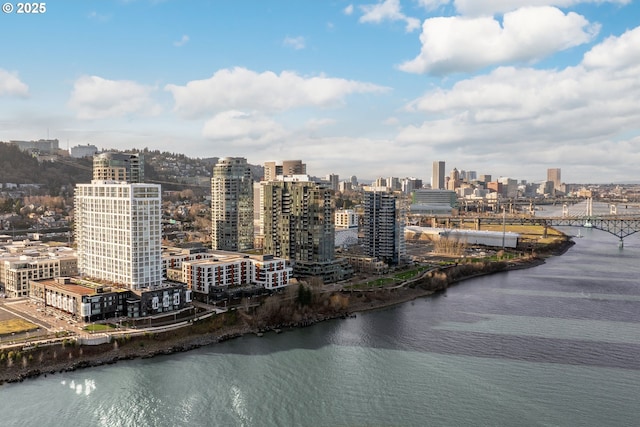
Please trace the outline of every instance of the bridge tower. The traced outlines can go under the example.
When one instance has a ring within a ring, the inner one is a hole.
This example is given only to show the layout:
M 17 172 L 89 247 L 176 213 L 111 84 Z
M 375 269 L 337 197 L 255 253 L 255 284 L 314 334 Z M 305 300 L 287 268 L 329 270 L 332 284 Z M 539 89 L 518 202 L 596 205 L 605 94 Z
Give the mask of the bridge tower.
M 569 211 L 568 206 L 565 202 L 562 207 L 562 217 L 565 218 L 569 216 Z
M 613 204 L 610 204 L 610 212 L 608 212 L 612 215 L 617 215 L 617 205 Z

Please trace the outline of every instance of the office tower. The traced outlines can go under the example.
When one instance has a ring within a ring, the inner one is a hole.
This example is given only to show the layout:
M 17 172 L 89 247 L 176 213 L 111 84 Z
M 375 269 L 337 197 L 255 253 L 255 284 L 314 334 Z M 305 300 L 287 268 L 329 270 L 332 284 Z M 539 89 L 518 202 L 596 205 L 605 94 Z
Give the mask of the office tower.
M 447 190 L 455 191 L 460 185 L 460 175 L 456 167 L 451 171 L 447 185 Z
M 354 188 L 358 186 L 358 181 L 356 176 L 354 175 L 350 177 L 350 180 L 351 184 Z
M 433 162 L 431 183 L 432 189 L 446 189 L 445 184 L 445 161 L 435 161 Z
M 419 179 L 414 178 L 410 177 L 406 177 L 408 178 L 404 178 L 401 182 L 401 189 L 404 194 L 410 194 L 414 192 L 416 190 L 422 188 L 422 181 Z
M 330 188 L 336 193 L 339 189 L 339 175 L 335 174 L 330 174 L 326 176 L 326 181 L 328 181 L 330 185 Z
M 305 275 L 322 276 L 330 280 L 336 275 L 336 267 L 334 263 L 334 214 L 333 193 L 325 184 L 299 180 L 295 178 L 284 178 L 284 180 L 263 183 L 264 235 L 264 253 L 291 260 L 296 275 Z
M 220 159 L 213 169 L 211 184 L 212 209 L 212 248 L 218 250 L 243 251 L 253 248 L 253 208 L 253 183 L 252 174 L 246 159 L 237 157 L 226 157 Z
M 559 168 L 549 168 L 551 169 L 547 169 L 547 181 L 549 181 L 553 182 L 554 189 L 559 189 L 562 183 L 561 180 L 561 169 Z
M 398 264 L 401 258 L 405 253 L 404 226 L 403 214 L 400 208 L 398 199 L 391 192 L 384 192 L 372 191 L 364 193 L 364 206 L 363 229 L 365 253 L 371 257 L 376 257 L 383 260 L 391 265 Z
M 94 156 L 93 163 L 93 180 L 110 181 L 122 181 L 132 183 L 139 183 L 144 182 L 144 163 L 143 156 L 138 153 L 120 153 L 106 152 Z
M 484 175 L 480 175 L 479 181 L 480 181 L 486 184 L 492 181 L 492 176 L 487 174 L 482 174 Z
M 518 196 L 518 190 L 519 192 L 518 184 L 518 180 L 507 177 L 500 177 L 497 181 L 502 184 L 503 192 L 503 196 L 510 198 L 514 198 Z
M 275 161 L 265 162 L 264 167 L 264 176 L 263 181 L 271 181 L 276 180 L 278 176 L 305 175 L 306 173 L 306 165 L 300 160 L 284 160 L 280 164 Z
M 77 247 L 79 273 L 93 279 L 102 280 L 134 290 L 154 287 L 162 283 L 161 240 L 162 236 L 161 215 L 161 185 L 151 184 L 93 180 L 91 184 L 77 184 L 75 192 L 75 236 Z

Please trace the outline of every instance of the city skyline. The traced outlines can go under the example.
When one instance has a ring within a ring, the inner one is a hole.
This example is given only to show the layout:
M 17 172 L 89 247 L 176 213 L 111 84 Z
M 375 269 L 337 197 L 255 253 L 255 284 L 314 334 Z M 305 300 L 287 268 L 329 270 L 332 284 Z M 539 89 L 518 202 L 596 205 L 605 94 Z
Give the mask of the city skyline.
M 0 141 L 59 138 L 61 148 L 90 143 L 102 149 L 150 148 L 198 157 L 245 157 L 251 165 L 282 158 L 303 158 L 314 175 L 357 176 L 364 180 L 401 174 L 429 181 L 433 161 L 445 160 L 449 171 L 452 167 L 541 182 L 548 168 L 563 168 L 563 182 L 616 182 L 637 180 L 634 167 L 640 160 L 637 100 L 640 90 L 640 28 L 634 20 L 639 4 L 626 0 L 515 0 L 476 2 L 461 0 L 407 0 L 315 2 L 311 3 L 245 1 L 242 8 L 236 2 L 120 1 L 48 3 L 46 12 L 38 15 L 3 14 L 0 18 L 8 39 L 0 63 Z

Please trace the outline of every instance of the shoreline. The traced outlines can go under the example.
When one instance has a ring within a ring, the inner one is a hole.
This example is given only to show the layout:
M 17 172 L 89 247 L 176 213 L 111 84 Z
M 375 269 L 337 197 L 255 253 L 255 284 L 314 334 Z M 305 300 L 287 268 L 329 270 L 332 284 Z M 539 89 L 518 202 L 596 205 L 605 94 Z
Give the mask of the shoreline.
M 271 324 L 261 327 L 249 324 L 245 318 L 239 318 L 237 310 L 214 316 L 205 321 L 172 331 L 157 333 L 146 333 L 142 336 L 113 338 L 109 343 L 92 346 L 82 346 L 71 343 L 36 348 L 18 353 L 13 363 L 3 358 L 0 362 L 5 365 L 0 374 L 0 384 L 21 382 L 27 379 L 111 364 L 124 360 L 146 358 L 183 352 L 250 334 L 260 335 L 271 330 L 278 333 L 283 329 L 306 327 L 327 320 L 352 317 L 357 313 L 383 309 L 433 295 L 461 282 L 478 277 L 507 271 L 532 268 L 545 263 L 545 257 L 563 255 L 575 242 L 567 238 L 557 246 L 549 248 L 540 256 L 508 262 L 492 262 L 483 265 L 482 271 L 474 271 L 470 274 L 464 274 L 464 269 L 469 269 L 468 264 L 459 264 L 447 269 L 444 273 L 442 269 L 434 273 L 441 275 L 435 279 L 432 275 L 423 276 L 410 286 L 394 289 L 381 289 L 355 296 L 348 291 L 335 291 L 348 300 L 347 306 L 330 313 L 322 313 L 318 311 L 307 312 L 302 318 L 284 323 Z

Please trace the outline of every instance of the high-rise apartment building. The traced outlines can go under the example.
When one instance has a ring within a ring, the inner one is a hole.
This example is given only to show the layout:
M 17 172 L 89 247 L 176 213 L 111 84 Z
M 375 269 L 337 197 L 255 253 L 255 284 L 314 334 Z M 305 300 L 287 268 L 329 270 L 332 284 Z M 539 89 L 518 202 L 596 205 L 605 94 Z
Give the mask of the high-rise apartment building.
M 432 174 L 431 183 L 432 189 L 446 189 L 445 184 L 445 161 L 434 161 L 432 168 Z
M 405 254 L 404 225 L 403 214 L 398 201 L 394 194 L 387 192 L 370 191 L 364 193 L 364 207 L 363 228 L 365 252 L 367 256 L 379 258 L 392 265 L 397 264 Z
M 276 180 L 278 176 L 305 175 L 306 173 L 306 165 L 300 160 L 285 160 L 280 163 L 273 161 L 265 162 L 264 167 L 264 176 L 263 181 L 272 181 Z
M 387 180 L 387 178 L 381 177 L 379 177 L 374 181 L 373 186 L 376 187 L 380 188 L 384 187 L 384 188 L 388 187 Z
M 217 250 L 244 251 L 254 247 L 254 226 L 253 221 L 254 213 L 253 182 L 251 170 L 245 158 L 235 157 L 220 158 L 213 168 L 211 184 L 212 209 L 212 248 Z
M 308 181 L 284 181 L 273 181 L 264 185 L 264 205 L 265 215 L 264 224 L 265 230 L 264 253 L 298 262 L 322 262 L 334 260 L 334 208 L 331 190 L 326 185 Z
M 138 153 L 124 153 L 106 152 L 94 156 L 93 163 L 93 180 L 108 181 L 123 181 L 133 183 L 140 183 L 144 182 L 144 163 L 143 156 Z
M 151 184 L 93 180 L 91 184 L 77 184 L 75 195 L 75 237 L 77 245 L 78 265 L 78 273 L 93 279 L 102 280 L 134 290 L 156 287 L 162 283 L 161 240 L 162 236 L 161 213 L 161 185 Z
M 344 272 L 341 265 L 334 259 L 335 242 L 334 209 L 333 193 L 326 184 L 300 180 L 298 176 L 263 184 L 264 234 L 264 244 L 263 253 L 286 259 L 292 263 L 294 274 L 301 276 L 320 276 L 326 281 L 335 281 L 343 278 Z

